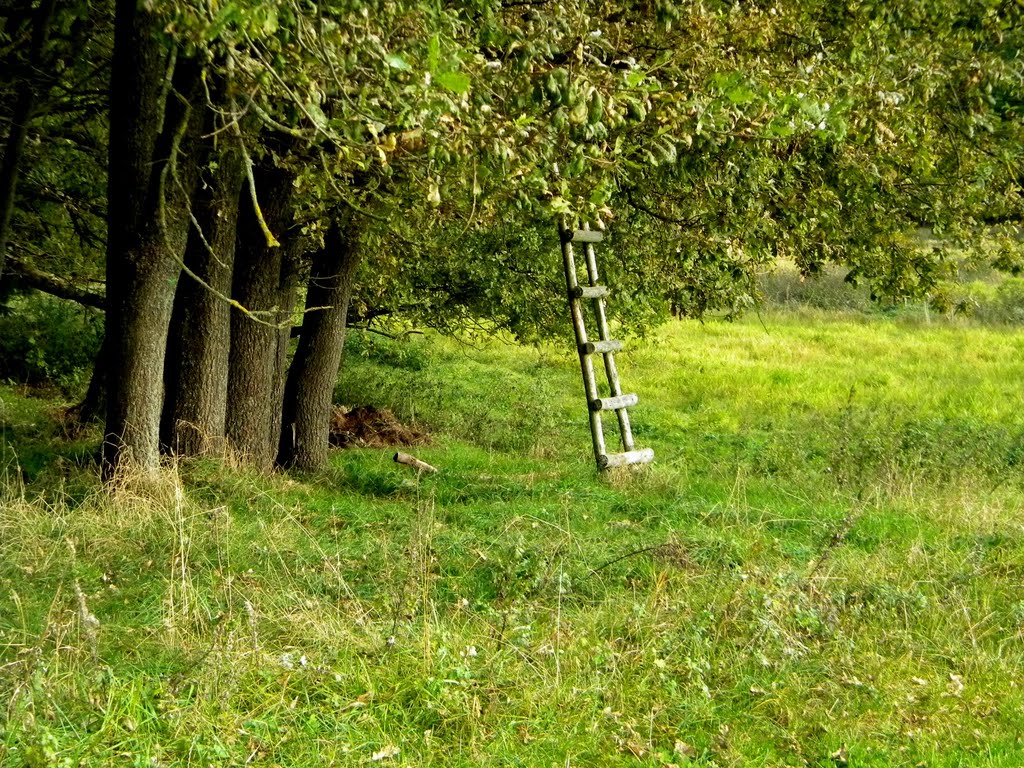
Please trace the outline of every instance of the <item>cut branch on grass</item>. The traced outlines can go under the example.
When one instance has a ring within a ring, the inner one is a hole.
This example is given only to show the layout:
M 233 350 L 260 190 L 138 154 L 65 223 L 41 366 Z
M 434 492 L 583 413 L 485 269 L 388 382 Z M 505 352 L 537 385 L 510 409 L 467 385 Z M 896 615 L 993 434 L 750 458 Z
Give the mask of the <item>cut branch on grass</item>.
M 643 554 L 659 550 L 666 545 L 659 544 L 628 552 L 620 556 L 606 562 L 590 571 L 591 574 L 595 574 L 608 567 L 629 558 Z
M 398 452 L 394 455 L 394 462 L 412 467 L 420 472 L 425 472 L 429 474 L 437 473 L 439 470 L 431 465 L 409 454 Z

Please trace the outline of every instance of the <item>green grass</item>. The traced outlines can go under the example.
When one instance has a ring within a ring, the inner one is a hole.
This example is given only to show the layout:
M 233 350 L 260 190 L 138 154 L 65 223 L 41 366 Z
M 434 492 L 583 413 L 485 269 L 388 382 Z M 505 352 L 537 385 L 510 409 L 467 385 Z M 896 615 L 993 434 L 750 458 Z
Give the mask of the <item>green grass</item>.
M 8 489 L 0 507 L 0 754 L 1 766 L 87 765 L 730 766 L 1019 766 L 1024 760 L 1024 499 L 1019 462 L 1024 452 L 1024 419 L 1019 412 L 1024 336 L 1005 330 L 802 312 L 726 324 L 677 323 L 618 358 L 624 385 L 642 398 L 632 417 L 638 442 L 657 451 L 655 467 L 601 478 L 594 471 L 575 356 L 483 340 L 475 349 L 433 337 L 401 343 L 362 338 L 351 347 L 338 400 L 385 406 L 433 431 L 434 441 L 413 451 L 442 472 L 417 478 L 380 449 L 337 452 L 323 475 L 259 477 L 210 462 L 183 463 L 157 489 L 101 489 L 81 458 L 86 444 L 65 445 L 49 404 L 0 388 L 0 418 L 15 441 L 2 443 Z

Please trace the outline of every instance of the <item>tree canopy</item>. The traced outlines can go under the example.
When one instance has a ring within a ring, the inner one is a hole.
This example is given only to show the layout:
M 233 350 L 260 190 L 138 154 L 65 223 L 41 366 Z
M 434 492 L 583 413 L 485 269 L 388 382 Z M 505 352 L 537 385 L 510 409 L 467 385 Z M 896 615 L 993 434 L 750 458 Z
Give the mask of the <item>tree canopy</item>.
M 616 255 L 606 272 L 632 322 L 645 325 L 668 312 L 740 311 L 755 299 L 757 273 L 784 258 L 810 273 L 837 262 L 881 296 L 934 295 L 954 265 L 943 247 L 921 248 L 907 234 L 923 226 L 950 243 L 986 234 L 1004 239 L 997 265 L 1020 270 L 1024 5 L 1013 1 L 688 2 L 611 0 L 428 2 L 175 2 L 19 0 L 0 16 L 4 149 L 0 261 L 6 291 L 35 286 L 107 309 L 107 340 L 98 369 L 108 373 L 107 462 L 156 466 L 158 446 L 184 453 L 232 450 L 259 463 L 322 464 L 325 424 L 346 321 L 391 317 L 452 329 L 480 321 L 531 339 L 563 326 L 554 217 L 581 217 L 611 231 Z M 287 374 L 289 325 L 305 344 Z M 328 308 L 346 307 L 344 318 L 320 323 Z M 105 291 L 88 281 L 106 272 Z M 342 264 L 353 276 L 331 282 Z

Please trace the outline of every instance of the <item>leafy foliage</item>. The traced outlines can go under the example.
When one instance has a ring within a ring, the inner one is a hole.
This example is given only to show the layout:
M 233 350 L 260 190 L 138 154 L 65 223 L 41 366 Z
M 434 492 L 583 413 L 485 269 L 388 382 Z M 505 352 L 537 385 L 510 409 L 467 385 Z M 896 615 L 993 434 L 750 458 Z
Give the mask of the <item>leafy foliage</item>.
M 112 8 L 106 3 L 57 3 L 42 68 L 29 67 L 26 56 L 34 9 L 32 2 L 15 2 L 0 20 L 0 81 L 0 124 L 7 134 L 20 89 L 33 88 L 38 93 L 29 128 L 15 202 L 10 246 L 13 256 L 32 262 L 47 271 L 85 282 L 102 274 L 102 253 L 105 240 L 106 153 L 107 145 L 106 94 L 112 38 Z
M 15 383 L 34 385 L 55 384 L 67 395 L 78 394 L 91 369 L 100 345 L 102 330 L 101 319 L 95 311 L 76 307 L 45 296 L 29 296 L 12 301 L 9 310 L 0 315 L 0 379 Z
M 782 256 L 812 274 L 829 261 L 848 265 L 852 281 L 867 281 L 878 296 L 922 296 L 934 291 L 952 270 L 944 249 L 907 249 L 902 238 L 908 227 L 929 226 L 940 237 L 972 238 L 978 228 L 1020 220 L 1021 109 L 1020 8 L 995 2 L 807 3 L 803 2 L 622 5 L 579 1 L 554 8 L 491 1 L 444 6 L 420 2 L 342 3 L 158 3 L 168 45 L 199 59 L 210 74 L 209 105 L 220 111 L 226 134 L 240 120 L 250 152 L 296 168 L 300 226 L 315 241 L 323 235 L 325 213 L 342 201 L 372 218 L 369 250 L 382 255 L 366 267 L 361 289 L 362 314 L 403 312 L 412 321 L 448 328 L 484 320 L 528 337 L 551 327 L 550 302 L 538 288 L 558 284 L 547 253 L 554 214 L 595 216 L 615 231 L 616 267 L 630 277 L 631 312 L 638 326 L 665 315 L 666 301 L 678 312 L 741 311 L 752 302 L 753 275 Z M 44 242 L 36 233 L 47 227 L 63 245 L 70 226 L 87 249 L 101 237 L 103 192 L 75 181 L 103 177 L 82 160 L 56 153 L 52 142 L 32 178 L 64 206 L 48 213 L 28 194 L 19 214 L 19 248 Z M 64 103 L 85 110 L 98 82 L 82 80 L 61 52 L 82 34 L 67 15 L 54 46 Z M 110 34 L 99 14 L 93 28 L 91 62 L 103 61 Z M 103 148 L 103 135 L 90 128 L 65 146 Z M 57 249 L 42 247 L 28 252 L 64 272 Z M 1000 262 L 1012 267 L 1020 250 L 1009 239 Z M 48 134 L 67 131 L 49 117 Z

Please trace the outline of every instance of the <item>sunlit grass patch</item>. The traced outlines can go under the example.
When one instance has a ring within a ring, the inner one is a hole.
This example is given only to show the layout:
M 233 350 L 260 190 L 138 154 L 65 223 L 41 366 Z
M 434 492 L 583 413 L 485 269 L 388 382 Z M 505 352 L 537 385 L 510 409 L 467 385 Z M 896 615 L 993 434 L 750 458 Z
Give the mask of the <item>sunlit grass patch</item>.
M 52 469 L 6 488 L 0 516 L 0 765 L 337 765 L 880 766 L 1018 766 L 1024 753 L 1019 724 L 1024 716 L 1024 514 L 1019 471 L 1022 423 L 1014 398 L 1022 342 L 1012 333 L 790 313 L 732 325 L 680 323 L 620 356 L 624 385 L 642 397 L 633 419 L 638 442 L 657 450 L 653 467 L 601 477 L 594 470 L 575 354 L 487 343 L 476 350 L 432 337 L 350 358 L 338 394 L 345 402 L 387 406 L 431 431 L 431 443 L 410 449 L 441 471 L 429 476 L 392 462 L 393 449 L 338 450 L 321 474 L 258 476 L 209 461 L 183 462 L 154 487 L 100 490 L 94 480 L 70 475 L 84 492 L 72 495 L 44 484 Z M 50 428 L 41 409 L 36 437 L 42 458 Z

